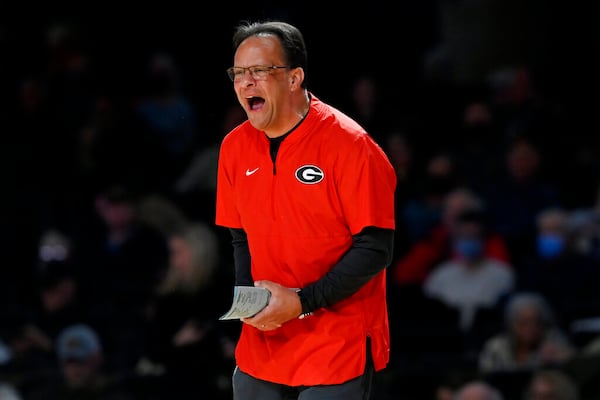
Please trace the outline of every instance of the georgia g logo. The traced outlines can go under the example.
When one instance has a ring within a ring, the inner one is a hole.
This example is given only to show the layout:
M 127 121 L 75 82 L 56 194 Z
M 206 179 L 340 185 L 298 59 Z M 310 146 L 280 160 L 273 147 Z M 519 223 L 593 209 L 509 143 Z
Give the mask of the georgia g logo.
M 295 175 L 297 180 L 304 184 L 315 184 L 323 180 L 324 174 L 322 170 L 318 167 L 314 165 L 303 165 L 296 170 Z

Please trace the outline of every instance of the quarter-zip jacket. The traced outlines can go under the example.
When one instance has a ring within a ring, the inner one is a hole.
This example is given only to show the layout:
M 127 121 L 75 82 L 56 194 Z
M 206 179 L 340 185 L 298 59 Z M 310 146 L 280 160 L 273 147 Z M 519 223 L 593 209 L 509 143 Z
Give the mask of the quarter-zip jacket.
M 358 124 L 336 109 L 322 102 L 312 94 L 310 111 L 303 122 L 285 138 L 277 153 L 275 175 L 269 151 L 270 143 L 265 134 L 246 121 L 229 133 L 222 142 L 218 170 L 216 224 L 231 228 L 242 229 L 247 233 L 253 280 L 270 280 L 288 287 L 305 287 L 323 277 L 343 257 L 352 244 L 352 236 L 371 226 L 394 230 L 394 193 L 396 181 L 395 173 L 384 152 Z M 330 306 L 318 309 L 309 318 L 290 320 L 277 330 L 262 332 L 244 323 L 236 351 L 236 363 L 242 371 L 261 379 L 292 386 L 342 383 L 361 375 L 365 365 L 367 336 L 371 338 L 373 362 L 376 370 L 383 369 L 389 360 L 389 330 L 386 301 L 386 270 L 380 272 L 351 296 Z

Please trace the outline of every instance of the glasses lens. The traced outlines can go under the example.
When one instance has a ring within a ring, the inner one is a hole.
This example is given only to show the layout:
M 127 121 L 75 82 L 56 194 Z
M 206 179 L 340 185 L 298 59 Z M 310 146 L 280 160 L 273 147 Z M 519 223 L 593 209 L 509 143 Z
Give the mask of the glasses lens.
M 240 68 L 231 67 L 226 70 L 226 71 L 229 77 L 232 81 L 235 81 L 237 76 L 238 77 L 242 75 L 240 74 L 243 74 L 243 70 L 242 72 L 239 72 Z
M 253 67 L 247 68 L 250 70 L 252 77 L 256 80 L 264 80 L 268 77 L 269 71 L 273 68 L 271 67 L 255 66 L 257 67 Z
M 227 73 L 229 77 L 233 82 L 237 82 L 241 81 L 247 71 L 250 72 L 252 79 L 257 80 L 266 80 L 268 77 L 271 71 L 280 68 L 285 68 L 287 67 L 273 66 L 252 66 L 247 68 L 241 67 L 231 67 L 227 69 Z

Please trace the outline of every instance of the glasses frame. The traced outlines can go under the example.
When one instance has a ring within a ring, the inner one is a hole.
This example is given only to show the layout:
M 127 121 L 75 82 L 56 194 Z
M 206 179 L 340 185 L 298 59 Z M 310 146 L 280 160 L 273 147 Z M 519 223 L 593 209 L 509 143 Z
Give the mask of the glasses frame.
M 245 77 L 247 71 L 250 72 L 252 79 L 260 81 L 262 80 L 266 80 L 270 73 L 272 71 L 280 69 L 291 69 L 291 66 L 281 66 L 273 65 L 269 66 L 255 65 L 256 66 L 242 67 L 229 67 L 226 71 L 228 76 L 232 82 L 237 82 L 241 81 L 243 77 Z M 236 80 L 236 76 L 235 71 L 240 69 L 242 72 L 239 79 Z M 259 74 L 265 73 L 266 74 L 263 76 Z

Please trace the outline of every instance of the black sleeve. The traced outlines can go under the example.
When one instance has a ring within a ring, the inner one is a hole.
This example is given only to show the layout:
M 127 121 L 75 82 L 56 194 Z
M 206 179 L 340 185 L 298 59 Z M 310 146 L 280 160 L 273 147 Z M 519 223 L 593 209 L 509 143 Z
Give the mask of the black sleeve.
M 353 237 L 353 245 L 334 267 L 323 277 L 317 281 L 301 289 L 302 313 L 308 313 L 323 307 L 328 307 L 350 296 L 356 292 L 367 282 L 391 263 L 393 251 L 394 235 L 394 230 L 375 227 L 368 227 Z
M 235 285 L 242 286 L 253 286 L 254 283 L 251 274 L 251 259 L 246 232 L 242 228 L 236 229 L 231 228 L 230 230 L 232 237 L 233 255 L 235 270 Z

